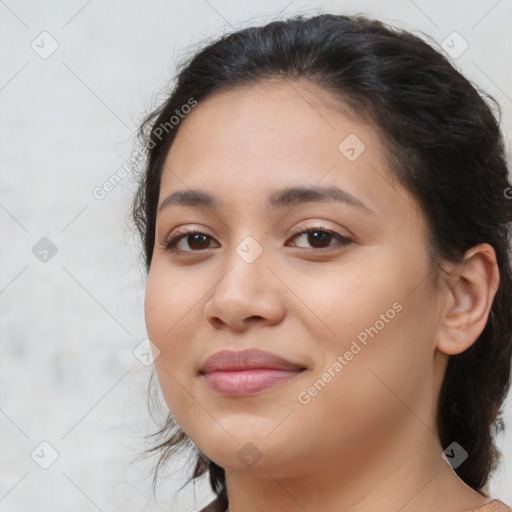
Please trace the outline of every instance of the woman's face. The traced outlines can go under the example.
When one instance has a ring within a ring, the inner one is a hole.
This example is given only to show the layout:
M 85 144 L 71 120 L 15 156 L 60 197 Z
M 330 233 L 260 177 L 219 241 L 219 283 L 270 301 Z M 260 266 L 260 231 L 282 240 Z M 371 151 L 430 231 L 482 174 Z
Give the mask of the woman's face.
M 175 420 L 203 453 L 228 470 L 290 475 L 313 471 L 334 471 L 346 463 L 352 468 L 407 435 L 431 437 L 432 413 L 445 365 L 444 355 L 436 351 L 438 302 L 429 275 L 425 221 L 414 199 L 391 179 L 378 129 L 353 116 L 346 116 L 327 93 L 303 80 L 293 82 L 271 81 L 248 88 L 221 92 L 199 103 L 182 122 L 162 173 L 159 207 L 172 193 L 198 191 L 211 195 L 216 203 L 168 200 L 157 216 L 155 246 L 147 283 L 145 310 L 149 338 L 160 351 L 155 363 L 163 395 Z M 206 359 L 218 351 L 250 349 L 266 350 L 306 369 L 261 390 L 238 387 L 229 391 L 225 373 L 217 389 L 209 384 L 217 379 L 199 372 Z M 197 230 L 202 236 L 186 236 L 175 242 L 175 251 L 164 248 L 172 237 Z M 297 186 L 308 190 L 309 196 L 282 192 Z M 329 186 L 338 193 L 323 194 Z M 318 233 L 303 233 L 313 227 Z

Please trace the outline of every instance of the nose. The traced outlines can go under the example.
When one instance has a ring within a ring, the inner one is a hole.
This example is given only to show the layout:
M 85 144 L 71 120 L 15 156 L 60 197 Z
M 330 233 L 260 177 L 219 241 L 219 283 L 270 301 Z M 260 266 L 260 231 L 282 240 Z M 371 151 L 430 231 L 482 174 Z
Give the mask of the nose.
M 248 262 L 234 250 L 232 255 L 227 262 L 225 271 L 213 289 L 212 294 L 205 306 L 204 314 L 207 321 L 216 329 L 232 329 L 238 331 L 242 331 L 248 328 L 251 324 L 256 323 L 263 325 L 274 325 L 282 321 L 285 315 L 285 310 L 282 283 L 268 267 L 268 262 L 262 254 L 252 262 Z

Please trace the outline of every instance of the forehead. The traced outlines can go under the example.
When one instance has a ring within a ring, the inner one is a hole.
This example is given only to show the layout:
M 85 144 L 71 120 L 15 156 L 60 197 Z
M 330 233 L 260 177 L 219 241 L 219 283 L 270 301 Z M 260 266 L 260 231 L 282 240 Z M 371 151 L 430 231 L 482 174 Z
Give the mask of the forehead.
M 221 91 L 199 102 L 198 106 L 182 121 L 172 147 L 171 161 L 175 155 L 188 160 L 204 157 L 206 147 L 214 154 L 224 153 L 226 159 L 240 157 L 244 154 L 262 161 L 266 158 L 279 159 L 279 153 L 299 160 L 305 157 L 318 159 L 315 153 L 328 151 L 328 155 L 339 157 L 338 144 L 351 131 L 359 132 L 360 139 L 368 130 L 368 126 L 328 92 L 307 80 L 269 80 L 248 86 Z M 196 151 L 189 151 L 193 143 Z M 341 122 L 340 114 L 345 119 L 345 123 Z M 180 154 L 183 147 L 185 154 Z
M 218 92 L 203 100 L 182 120 L 166 160 L 162 175 L 161 194 L 186 187 L 208 189 L 222 194 L 222 189 L 242 194 L 247 198 L 258 200 L 267 194 L 268 190 L 297 184 L 335 184 L 356 195 L 367 197 L 381 213 L 397 206 L 397 185 L 389 186 L 393 179 L 388 170 L 383 138 L 378 128 L 357 115 L 328 92 L 306 80 L 270 80 L 259 84 Z

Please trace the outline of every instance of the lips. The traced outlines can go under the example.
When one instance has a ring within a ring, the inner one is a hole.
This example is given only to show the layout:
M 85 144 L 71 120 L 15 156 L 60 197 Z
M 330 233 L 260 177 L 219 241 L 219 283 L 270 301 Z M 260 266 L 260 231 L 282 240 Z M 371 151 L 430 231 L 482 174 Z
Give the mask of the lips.
M 307 370 L 304 366 L 290 361 L 271 353 L 254 349 L 240 351 L 229 351 L 225 350 L 217 353 L 207 359 L 199 371 L 201 378 L 205 381 L 209 388 L 219 394 L 234 397 L 240 397 L 254 395 L 279 384 L 289 382 Z
M 200 374 L 207 374 L 215 372 L 242 371 L 256 369 L 262 369 L 288 371 L 297 371 L 306 369 L 303 365 L 292 362 L 269 352 L 253 349 L 247 349 L 240 351 L 233 351 L 225 350 L 215 353 L 206 360 L 200 370 Z

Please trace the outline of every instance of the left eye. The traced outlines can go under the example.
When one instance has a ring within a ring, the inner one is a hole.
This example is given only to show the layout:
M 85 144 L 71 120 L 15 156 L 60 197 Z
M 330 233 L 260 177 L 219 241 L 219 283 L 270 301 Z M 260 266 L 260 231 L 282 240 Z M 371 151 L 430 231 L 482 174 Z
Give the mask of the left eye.
M 292 238 L 295 238 L 299 239 L 305 237 L 306 241 L 316 249 L 324 249 L 337 244 L 329 244 L 333 237 L 337 238 L 339 241 L 339 245 L 345 245 L 350 244 L 351 240 L 333 231 L 322 228 L 314 228 L 314 227 L 300 232 Z

